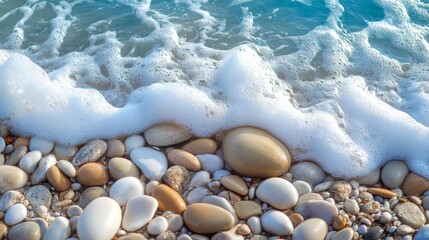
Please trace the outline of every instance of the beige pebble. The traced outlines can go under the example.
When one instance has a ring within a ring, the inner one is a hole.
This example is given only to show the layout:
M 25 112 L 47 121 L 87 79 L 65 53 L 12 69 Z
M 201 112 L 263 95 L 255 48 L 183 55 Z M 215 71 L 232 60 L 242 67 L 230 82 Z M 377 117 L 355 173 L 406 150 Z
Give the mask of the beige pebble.
M 234 224 L 234 219 L 231 213 L 224 209 L 214 205 L 203 203 L 195 203 L 189 205 L 185 211 L 183 215 L 184 221 L 187 227 L 193 231 L 197 233 L 204 234 L 214 233 L 232 228 Z
M 250 234 L 251 232 L 251 231 L 248 225 L 246 224 L 241 224 L 239 228 L 237 230 L 237 234 L 245 236 Z
M 7 191 L 24 187 L 27 183 L 28 179 L 27 174 L 19 168 L 14 166 L 2 165 L 0 165 L 0 193 L 3 193 Z
M 217 148 L 216 142 L 210 139 L 204 138 L 200 138 L 202 139 L 197 139 L 186 144 L 181 149 L 196 155 L 199 154 L 212 154 L 216 152 Z
M 31 138 L 25 137 L 19 136 L 21 137 L 17 137 L 13 144 L 14 148 L 15 149 L 20 148 L 18 147 L 24 146 L 28 148 L 29 147 L 30 139 Z
M 383 197 L 388 199 L 393 197 L 397 197 L 397 194 L 389 190 L 382 188 L 368 188 L 368 192 L 374 195 Z
M 69 178 L 63 173 L 60 170 L 57 166 L 53 166 L 49 168 L 47 172 L 47 177 L 48 181 L 56 190 L 56 191 L 60 192 L 68 190 L 71 186 L 71 182 Z
M 343 202 L 348 198 L 352 191 L 352 187 L 351 186 L 348 182 L 344 181 L 336 181 L 335 183 L 330 186 L 329 191 L 333 194 L 333 198 L 338 202 Z
M 260 205 L 254 201 L 237 201 L 239 202 L 235 202 L 233 206 L 239 218 L 245 220 L 253 216 L 260 216 L 262 213 L 262 209 Z
M 222 177 L 220 181 L 222 185 L 226 188 L 243 196 L 248 194 L 249 189 L 245 181 L 240 177 L 236 175 L 230 175 Z
M 170 123 L 161 123 L 163 124 L 158 124 L 151 127 L 145 131 L 144 136 L 148 144 L 156 146 L 169 146 L 183 142 L 191 138 L 193 134 L 189 130 L 183 127 Z
M 293 213 L 287 216 L 289 217 L 289 218 L 292 223 L 292 224 L 294 227 L 294 228 L 304 221 L 304 219 L 302 215 L 298 213 Z
M 225 137 L 222 146 L 224 153 L 224 157 L 229 166 L 237 172 L 246 176 L 255 177 L 260 177 L 264 178 L 278 176 L 284 174 L 288 170 L 291 163 L 291 157 L 288 149 L 276 138 L 267 132 L 260 129 L 249 127 L 241 127 L 230 130 Z
M 159 205 L 158 206 L 161 211 L 171 211 L 171 212 L 179 214 L 186 210 L 186 204 L 185 202 L 178 192 L 177 192 L 168 186 L 164 184 L 159 184 L 152 190 L 151 195 L 153 197 L 157 200 Z
M 6 224 L 2 221 L 0 221 L 0 239 L 3 239 L 6 235 L 8 229 Z
M 115 179 L 119 179 L 125 177 L 134 177 L 139 178 L 140 176 L 140 172 L 137 166 L 131 161 L 125 158 L 119 157 L 115 157 L 111 159 L 110 159 L 108 163 L 108 169 L 111 176 Z
M 412 172 L 408 174 L 408 175 L 405 179 L 402 186 L 404 194 L 408 196 L 411 195 L 416 195 L 418 196 L 429 189 L 429 181 L 423 177 Z
M 90 162 L 85 164 L 78 169 L 76 175 L 77 181 L 83 185 L 88 187 L 89 186 L 98 186 L 103 185 L 107 183 L 109 179 L 109 175 L 108 171 L 106 167 L 99 163 L 94 162 Z
M 116 157 L 121 157 L 124 155 L 125 151 L 125 147 L 124 143 L 119 140 L 115 139 L 114 139 L 107 141 L 107 151 L 106 153 L 107 157 L 111 158 Z
M 189 183 L 190 178 L 190 174 L 188 170 L 185 168 L 181 166 L 172 166 L 164 173 L 163 178 L 165 184 L 166 184 L 176 191 L 180 193 L 181 193 L 186 190 L 187 187 Z
M 333 223 L 332 222 L 333 229 L 337 230 L 337 231 L 342 229 L 346 226 L 347 222 L 347 220 L 344 216 L 340 215 L 339 215 L 335 217 Z
M 167 157 L 169 161 L 176 165 L 182 166 L 191 171 L 197 171 L 201 169 L 201 165 L 199 160 L 192 154 L 186 151 L 178 149 L 173 149 L 168 152 Z
M 78 150 L 78 148 L 79 147 L 75 146 L 66 145 L 58 144 L 59 143 L 55 144 L 54 149 L 53 151 L 56 158 L 56 159 L 67 160 L 71 160 Z
M 143 235 L 139 233 L 131 233 L 129 234 L 121 237 L 117 240 L 147 240 L 147 238 Z

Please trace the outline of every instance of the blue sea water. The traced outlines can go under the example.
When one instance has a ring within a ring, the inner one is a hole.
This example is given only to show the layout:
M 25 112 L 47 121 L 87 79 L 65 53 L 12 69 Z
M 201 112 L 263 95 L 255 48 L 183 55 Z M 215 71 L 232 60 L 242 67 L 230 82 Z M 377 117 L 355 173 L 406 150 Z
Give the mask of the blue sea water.
M 429 73 L 429 2 L 420 0 L 234 0 L 230 1 L 212 0 L 141 1 L 135 0 L 78 0 L 72 1 L 0 0 L 0 119 L 6 122 L 15 133 L 40 137 L 66 144 L 77 144 L 93 138 L 108 138 L 137 133 L 158 122 L 172 121 L 190 128 L 198 136 L 210 136 L 219 131 L 242 125 L 251 125 L 263 128 L 271 132 L 289 146 L 296 161 L 309 160 L 317 162 L 327 171 L 336 176 L 362 175 L 392 159 L 403 159 L 416 172 L 429 176 Z

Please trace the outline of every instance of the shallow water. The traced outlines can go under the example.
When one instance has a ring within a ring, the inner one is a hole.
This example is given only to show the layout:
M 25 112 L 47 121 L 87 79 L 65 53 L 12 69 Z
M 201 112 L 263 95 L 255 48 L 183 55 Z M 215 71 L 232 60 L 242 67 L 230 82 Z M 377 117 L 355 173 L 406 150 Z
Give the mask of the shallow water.
M 140 132 L 157 122 L 174 121 L 192 129 L 197 136 L 210 136 L 218 131 L 237 126 L 250 125 L 261 127 L 273 133 L 289 147 L 295 160 L 313 160 L 333 175 L 350 177 L 363 174 L 393 159 L 405 159 L 412 170 L 429 177 L 429 73 L 429 2 L 413 0 L 339 1 L 334 0 L 258 1 L 245 0 L 223 1 L 186 0 L 180 1 L 72 1 L 2 0 L 0 7 L 0 116 L 17 134 L 34 135 L 64 143 L 76 144 L 94 138 L 108 138 Z

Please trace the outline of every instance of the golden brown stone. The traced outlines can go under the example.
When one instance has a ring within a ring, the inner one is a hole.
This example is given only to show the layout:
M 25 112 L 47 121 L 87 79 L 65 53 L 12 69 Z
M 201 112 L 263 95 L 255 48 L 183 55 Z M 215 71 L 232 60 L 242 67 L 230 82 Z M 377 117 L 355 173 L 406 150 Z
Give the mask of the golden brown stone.
M 337 231 L 342 229 L 346 226 L 347 222 L 347 220 L 344 216 L 340 215 L 339 215 L 335 217 L 332 225 L 333 227 L 333 229 L 337 230 Z
M 158 208 L 162 211 L 170 211 L 179 214 L 186 210 L 186 204 L 185 202 L 178 192 L 177 192 L 168 186 L 164 184 L 159 184 L 152 190 L 151 195 L 153 197 L 158 200 Z
M 421 194 L 429 189 L 429 181 L 423 177 L 414 173 L 410 172 L 408 175 L 405 179 L 403 185 L 403 189 L 404 195 L 408 195 L 406 196 L 413 195 L 420 196 Z
M 53 166 L 49 168 L 47 172 L 47 179 L 50 184 L 56 189 L 56 191 L 60 192 L 68 190 L 71 186 L 71 182 L 69 178 L 64 174 L 63 174 L 57 166 Z
M 178 149 L 174 149 L 170 151 L 169 151 L 167 155 L 168 160 L 174 164 L 177 165 L 185 167 L 188 170 L 193 171 L 197 171 L 201 169 L 201 165 L 199 160 L 192 154 L 186 151 Z
M 210 139 L 205 138 L 201 138 L 190 142 L 186 144 L 182 147 L 182 150 L 184 150 L 195 155 L 200 154 L 214 154 L 212 153 L 216 152 L 217 148 L 216 142 Z
M 3 221 L 0 221 L 0 239 L 3 239 L 4 238 L 6 233 L 7 233 L 7 229 L 8 229 L 6 225 Z
M 241 195 L 247 195 L 249 190 L 247 185 L 245 181 L 240 177 L 236 175 L 230 175 L 222 177 L 220 181 L 223 186 L 228 189 Z
M 78 182 L 85 186 L 98 186 L 106 184 L 109 180 L 109 175 L 108 171 L 106 167 L 99 163 L 94 162 L 90 162 L 85 164 L 78 169 L 76 173 L 76 177 Z
M 197 233 L 204 234 L 214 233 L 232 228 L 234 224 L 234 218 L 231 213 L 224 209 L 214 205 L 203 203 L 195 203 L 188 206 L 183 215 L 184 221 L 187 227 L 193 231 Z
M 397 194 L 389 190 L 382 188 L 368 188 L 368 192 L 374 195 L 380 196 L 384 198 L 389 198 L 396 197 L 397 195 Z
M 15 150 L 16 149 L 19 147 L 24 146 L 28 148 L 29 146 L 30 138 L 24 137 L 17 137 L 13 145 Z

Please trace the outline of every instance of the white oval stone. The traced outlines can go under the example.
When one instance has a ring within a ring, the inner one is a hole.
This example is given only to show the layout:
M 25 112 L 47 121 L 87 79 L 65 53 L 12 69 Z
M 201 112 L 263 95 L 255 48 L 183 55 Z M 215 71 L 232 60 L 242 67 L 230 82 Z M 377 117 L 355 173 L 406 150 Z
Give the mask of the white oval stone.
M 24 197 L 20 192 L 13 190 L 9 190 L 2 195 L 0 199 L 0 210 L 1 212 L 5 212 L 8 208 L 12 206 L 16 203 L 21 201 Z
M 6 145 L 5 141 L 3 137 L 0 137 L 0 153 L 1 153 L 5 150 L 6 146 Z
M 293 181 L 293 185 L 296 189 L 300 197 L 301 196 L 305 194 L 313 192 L 312 191 L 311 186 L 306 182 L 299 180 L 294 182 Z
M 143 137 L 144 136 L 138 135 L 133 135 L 126 138 L 126 139 L 124 143 L 125 147 L 125 151 L 128 155 L 130 153 L 132 149 L 140 147 L 142 147 L 145 145 L 145 141 Z
M 224 168 L 224 163 L 223 159 L 216 155 L 212 154 L 203 154 L 199 155 L 196 155 L 196 156 L 200 162 L 203 170 L 205 170 L 212 173 L 218 170 L 220 170 Z
M 300 204 L 295 208 L 295 212 L 299 213 L 300 214 L 305 218 L 303 219 L 312 218 L 319 218 L 324 220 L 327 224 L 331 224 L 335 220 L 334 219 L 338 214 L 338 210 L 336 206 L 332 203 L 324 200 L 309 200 Z
M 278 236 L 287 235 L 291 235 L 293 232 L 293 227 L 292 223 L 287 215 L 282 212 L 275 210 L 270 210 L 262 215 L 261 217 L 261 221 L 262 227 L 265 231 L 271 234 Z
M 168 166 L 167 158 L 163 153 L 147 147 L 140 147 L 138 148 L 134 148 L 131 152 L 130 156 L 132 161 L 136 164 L 146 177 L 151 180 L 161 180 L 163 175 L 166 171 Z
M 186 199 L 189 204 L 201 202 L 202 199 L 207 196 L 213 194 L 206 188 L 202 187 L 198 187 L 189 192 L 189 193 L 186 197 Z
M 114 200 L 107 197 L 101 197 L 94 200 L 88 204 L 79 218 L 77 226 L 77 232 L 80 240 L 109 240 L 113 238 L 116 234 L 121 224 L 121 219 L 122 215 L 120 206 Z
M 253 234 L 260 234 L 262 231 L 261 221 L 260 221 L 259 217 L 253 216 L 254 217 L 250 217 L 247 221 L 247 224 L 251 230 Z
M 227 170 L 223 169 L 219 170 L 218 170 L 213 173 L 212 178 L 214 180 L 220 180 L 222 177 L 226 176 L 231 175 L 231 172 Z
M 207 185 L 210 181 L 210 173 L 206 171 L 200 171 L 195 174 L 194 175 L 191 179 L 189 185 L 189 187 L 200 187 L 207 186 Z
M 298 225 L 295 229 L 293 233 L 293 240 L 324 240 L 326 235 L 327 235 L 328 230 L 328 226 L 324 220 L 316 218 L 312 218 L 306 220 Z
M 137 196 L 131 199 L 127 202 L 122 223 L 123 229 L 127 231 L 134 231 L 141 228 L 149 222 L 153 217 L 158 207 L 158 201 L 154 198 L 149 196 L 141 195 L 142 196 Z
M 63 172 L 66 176 L 71 177 L 71 178 L 76 176 L 76 169 L 71 162 L 64 160 L 59 160 L 57 163 L 58 168 Z
M 48 154 L 51 152 L 54 147 L 54 145 L 55 143 L 51 141 L 42 139 L 37 137 L 32 137 L 29 144 L 30 151 L 39 150 L 43 155 Z
M 19 162 L 19 168 L 20 168 L 25 172 L 31 174 L 35 171 L 36 168 L 38 163 L 41 159 L 42 157 L 42 153 L 38 150 L 34 150 L 30 152 L 29 152 L 23 156 Z
M 60 216 L 60 217 L 55 218 L 53 222 L 51 224 L 47 229 L 44 234 L 43 240 L 53 240 L 66 239 L 70 236 L 71 232 L 70 223 L 68 219 Z
M 158 181 L 153 180 L 151 181 L 150 182 L 146 184 L 145 189 L 146 196 L 147 195 L 151 195 L 153 189 L 161 183 Z
M 47 172 L 50 167 L 55 165 L 57 162 L 56 158 L 53 154 L 49 154 L 40 160 L 38 166 L 31 176 L 31 183 L 34 185 L 38 184 L 46 180 L 47 178 Z
M 282 210 L 286 210 L 292 208 L 297 203 L 298 199 L 298 193 L 294 186 L 288 181 L 282 178 L 274 177 L 265 180 L 260 184 L 256 190 L 256 194 L 257 198 L 269 204 L 275 208 Z
M 125 177 L 118 180 L 112 185 L 110 189 L 109 196 L 117 202 L 120 206 L 124 206 L 130 199 L 136 196 L 143 195 L 144 191 L 144 189 L 142 183 L 137 178 L 133 177 Z
M 58 159 L 67 160 L 71 160 L 74 155 L 76 155 L 78 149 L 77 146 L 69 145 L 64 145 L 56 143 L 54 149 L 54 154 Z
M 16 189 L 23 187 L 27 184 L 28 178 L 26 173 L 19 168 L 14 166 L 4 165 L 0 165 L 0 193 L 3 193 L 9 190 Z
M 9 207 L 9 208 L 6 212 L 6 214 L 4 218 L 4 222 L 9 226 L 10 226 L 14 225 L 23 221 L 27 215 L 27 209 L 23 204 L 19 203 Z
M 168 227 L 168 222 L 166 218 L 162 216 L 157 216 L 159 217 L 156 217 L 152 220 L 150 222 L 147 228 L 148 233 L 149 233 L 152 235 L 158 235 L 167 231 Z

